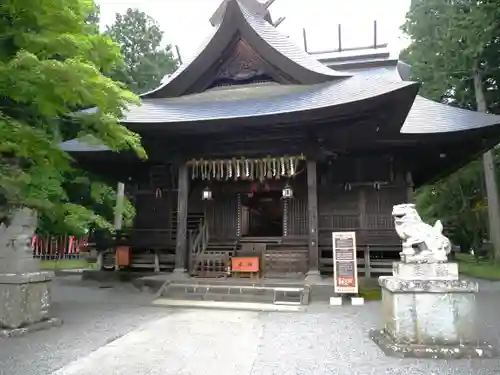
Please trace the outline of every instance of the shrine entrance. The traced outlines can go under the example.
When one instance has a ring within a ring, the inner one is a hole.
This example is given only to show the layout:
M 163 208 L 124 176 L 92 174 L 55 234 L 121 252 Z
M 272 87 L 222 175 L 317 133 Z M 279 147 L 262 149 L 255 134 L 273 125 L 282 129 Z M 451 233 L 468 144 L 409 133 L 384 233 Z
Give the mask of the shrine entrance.
M 282 237 L 283 233 L 283 211 L 281 195 L 281 191 L 272 190 L 270 191 L 262 191 L 251 193 L 242 199 L 242 237 Z

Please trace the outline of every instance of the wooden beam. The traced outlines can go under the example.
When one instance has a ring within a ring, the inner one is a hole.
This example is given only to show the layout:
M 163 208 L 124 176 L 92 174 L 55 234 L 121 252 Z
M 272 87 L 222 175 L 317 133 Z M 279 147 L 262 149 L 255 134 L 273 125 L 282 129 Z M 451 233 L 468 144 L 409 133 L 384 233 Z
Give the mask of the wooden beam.
M 177 226 L 176 243 L 175 266 L 175 272 L 184 274 L 186 271 L 187 245 L 187 221 L 188 207 L 189 185 L 189 176 L 187 164 L 183 163 L 179 167 L 178 201 Z
M 309 275 L 319 275 L 319 264 L 318 231 L 318 208 L 317 185 L 317 162 L 309 159 L 306 163 L 307 173 L 308 203 L 308 237 L 309 241 L 308 245 L 309 251 Z

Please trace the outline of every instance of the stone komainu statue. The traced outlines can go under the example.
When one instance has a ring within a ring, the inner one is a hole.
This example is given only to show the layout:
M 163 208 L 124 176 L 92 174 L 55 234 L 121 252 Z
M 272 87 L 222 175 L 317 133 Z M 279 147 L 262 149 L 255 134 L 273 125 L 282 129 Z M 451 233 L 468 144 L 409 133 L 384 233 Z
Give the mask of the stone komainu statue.
M 443 228 L 441 221 L 437 220 L 434 226 L 424 223 L 418 213 L 414 204 L 400 204 L 393 207 L 392 215 L 394 219 L 395 229 L 398 235 L 403 240 L 402 247 L 403 245 L 402 256 L 403 260 L 409 262 L 415 261 L 436 262 L 442 262 L 447 261 L 447 256 L 451 250 L 451 244 L 449 239 L 442 234 Z
M 36 230 L 37 226 L 37 217 L 36 212 L 27 208 L 24 208 L 14 213 L 8 226 L 0 223 L 0 273 L 31 272 L 38 271 L 38 262 L 33 257 L 31 245 L 31 241 Z

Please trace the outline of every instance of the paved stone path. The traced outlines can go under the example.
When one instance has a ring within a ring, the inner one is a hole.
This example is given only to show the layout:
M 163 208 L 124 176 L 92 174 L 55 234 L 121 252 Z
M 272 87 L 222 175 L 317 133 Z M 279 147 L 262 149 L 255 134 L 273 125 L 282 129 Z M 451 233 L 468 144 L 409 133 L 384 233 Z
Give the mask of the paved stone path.
M 73 306 L 60 307 L 66 321 L 62 328 L 32 334 L 24 338 L 0 341 L 0 374 L 19 375 L 96 375 L 100 374 L 167 375 L 171 374 L 190 375 L 293 375 L 297 374 L 332 375 L 376 374 L 407 375 L 419 374 L 426 375 L 481 375 L 500 374 L 500 360 L 462 360 L 458 361 L 416 360 L 402 360 L 385 357 L 367 337 L 368 329 L 380 326 L 379 303 L 369 303 L 364 306 L 331 307 L 324 305 L 312 305 L 307 313 L 267 313 L 213 310 L 174 310 L 148 307 L 150 296 L 125 289 L 100 289 L 78 286 L 59 286 L 60 297 L 74 301 Z M 481 329 L 484 338 L 500 346 L 500 323 L 498 319 L 500 308 L 500 291 L 492 287 L 478 296 Z

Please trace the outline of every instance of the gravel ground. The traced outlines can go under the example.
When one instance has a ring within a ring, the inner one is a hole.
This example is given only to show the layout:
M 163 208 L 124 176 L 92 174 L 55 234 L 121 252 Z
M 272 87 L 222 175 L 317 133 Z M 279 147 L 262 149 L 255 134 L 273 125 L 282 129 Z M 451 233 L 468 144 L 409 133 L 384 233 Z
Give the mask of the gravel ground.
M 72 361 L 88 354 L 149 321 L 167 316 L 171 311 L 151 306 L 152 296 L 138 292 L 132 287 L 128 285 L 116 285 L 112 288 L 99 288 L 97 283 L 79 281 L 80 275 L 57 278 L 53 288 L 53 315 L 62 318 L 64 323 L 61 327 L 32 333 L 20 338 L 0 339 L 0 375 L 47 375 Z
M 364 375 L 376 374 L 409 375 L 417 374 L 428 375 L 500 375 L 500 360 L 462 360 L 458 361 L 397 359 L 385 357 L 367 337 L 369 329 L 380 327 L 379 303 L 374 302 L 361 306 L 329 307 L 325 305 L 312 305 L 307 313 L 261 313 L 220 311 L 199 313 L 183 310 L 173 310 L 149 306 L 152 296 L 137 292 L 131 287 L 122 285 L 109 289 L 100 289 L 94 284 L 86 284 L 76 281 L 76 277 L 67 277 L 57 282 L 54 289 L 55 314 L 66 321 L 62 327 L 46 331 L 37 332 L 21 338 L 0 340 L 0 374 L 17 375 L 47 375 L 73 362 L 59 373 L 84 375 L 98 373 L 111 374 L 116 363 L 129 361 L 133 375 L 154 374 L 200 374 L 291 375 L 297 374 Z M 482 292 L 478 295 L 479 323 L 483 338 L 500 347 L 500 322 L 497 315 L 500 310 L 500 284 L 481 282 Z M 236 351 L 241 352 L 239 360 L 246 371 L 227 372 L 227 363 L 237 359 L 233 356 L 226 357 L 222 354 Z M 213 371 L 192 361 L 193 350 L 208 365 L 220 364 L 221 354 L 225 366 Z M 94 369 L 74 372 L 82 363 L 91 363 Z M 233 329 L 246 335 L 246 339 L 242 341 Z M 188 327 L 189 334 L 184 330 L 181 326 Z M 92 361 L 85 359 L 91 353 Z M 144 324 L 159 319 L 156 323 Z M 104 346 L 114 340 L 113 345 Z M 169 333 L 158 335 L 159 331 Z M 133 330 L 141 325 L 141 330 Z
M 305 374 L 318 375 L 382 375 L 487 375 L 500 374 L 500 360 L 457 360 L 453 361 L 400 359 L 385 356 L 366 335 L 371 328 L 381 327 L 378 313 L 379 303 L 368 303 L 364 306 L 345 306 L 336 309 L 317 306 L 312 307 L 307 314 L 267 314 L 264 318 L 264 328 L 258 353 L 251 375 Z M 494 328 L 488 324 L 498 319 L 500 295 L 496 294 L 496 304 L 483 305 L 488 314 L 482 314 L 482 319 L 490 320 L 483 326 L 483 336 L 489 338 L 490 342 L 500 343 L 498 325 Z M 480 304 L 488 301 L 488 296 L 480 296 Z

